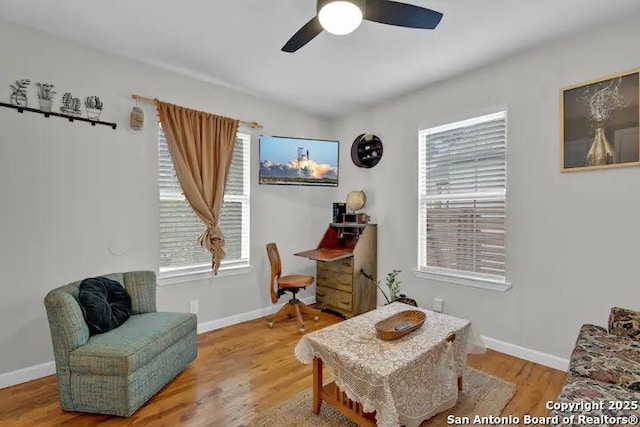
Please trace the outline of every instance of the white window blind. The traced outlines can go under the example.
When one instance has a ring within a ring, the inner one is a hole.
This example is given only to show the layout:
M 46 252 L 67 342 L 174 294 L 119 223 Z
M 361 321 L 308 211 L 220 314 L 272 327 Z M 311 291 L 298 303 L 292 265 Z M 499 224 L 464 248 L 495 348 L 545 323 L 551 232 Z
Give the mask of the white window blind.
M 159 137 L 159 179 L 160 201 L 160 277 L 178 274 L 187 274 L 211 270 L 211 254 L 199 245 L 198 240 L 205 228 L 204 224 L 199 220 L 184 197 L 173 166 L 164 132 L 160 128 Z M 221 264 L 220 270 L 249 266 L 250 198 L 249 192 L 250 184 L 250 135 L 238 132 L 220 217 L 220 226 L 225 238 L 225 249 L 226 255 Z
M 418 266 L 419 271 L 491 282 L 505 283 L 505 217 L 506 183 L 506 111 L 420 131 L 419 136 L 419 233 Z

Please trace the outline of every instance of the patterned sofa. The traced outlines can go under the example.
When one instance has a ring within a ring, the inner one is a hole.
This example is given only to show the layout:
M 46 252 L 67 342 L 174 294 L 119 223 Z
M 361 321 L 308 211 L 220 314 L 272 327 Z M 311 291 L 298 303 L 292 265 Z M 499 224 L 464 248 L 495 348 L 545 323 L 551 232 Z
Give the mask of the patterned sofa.
M 569 370 L 566 381 L 555 404 L 559 406 L 551 412 L 550 416 L 559 416 L 560 421 L 555 425 L 617 425 L 613 417 L 621 417 L 640 416 L 640 312 L 613 307 L 609 319 L 609 329 L 593 325 L 583 325 L 579 333 L 575 347 L 571 357 Z M 596 417 L 588 419 L 584 417 Z
M 48 317 L 53 345 L 61 407 L 66 410 L 125 416 L 131 415 L 151 397 L 186 367 L 196 356 L 196 315 L 185 313 L 156 312 L 156 287 L 155 272 L 141 271 L 105 275 L 108 279 L 116 280 L 124 286 L 132 299 L 132 315 L 124 324 L 106 333 L 91 336 L 77 300 L 80 281 L 50 291 L 44 301 Z

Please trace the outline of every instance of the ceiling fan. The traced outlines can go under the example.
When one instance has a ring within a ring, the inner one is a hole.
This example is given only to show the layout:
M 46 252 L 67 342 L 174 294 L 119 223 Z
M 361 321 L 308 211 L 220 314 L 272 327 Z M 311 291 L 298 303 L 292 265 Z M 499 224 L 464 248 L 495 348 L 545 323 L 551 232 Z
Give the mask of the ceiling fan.
M 359 26 L 363 19 L 385 24 L 410 28 L 429 29 L 435 29 L 442 18 L 442 13 L 414 5 L 388 0 L 317 0 L 317 15 L 306 24 L 283 46 L 282 51 L 292 53 L 304 46 L 324 30 L 337 35 L 349 34 Z

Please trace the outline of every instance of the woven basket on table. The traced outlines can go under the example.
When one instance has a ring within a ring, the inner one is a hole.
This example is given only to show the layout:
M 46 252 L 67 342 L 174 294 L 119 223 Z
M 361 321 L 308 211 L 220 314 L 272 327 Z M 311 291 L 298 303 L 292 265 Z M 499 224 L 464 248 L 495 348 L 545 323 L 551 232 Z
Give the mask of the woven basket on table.
M 426 316 L 424 312 L 417 310 L 407 310 L 395 314 L 376 323 L 375 327 L 378 338 L 389 341 L 397 339 L 421 327 L 426 319 Z M 407 328 L 399 331 L 394 328 L 403 322 L 407 322 L 410 326 Z

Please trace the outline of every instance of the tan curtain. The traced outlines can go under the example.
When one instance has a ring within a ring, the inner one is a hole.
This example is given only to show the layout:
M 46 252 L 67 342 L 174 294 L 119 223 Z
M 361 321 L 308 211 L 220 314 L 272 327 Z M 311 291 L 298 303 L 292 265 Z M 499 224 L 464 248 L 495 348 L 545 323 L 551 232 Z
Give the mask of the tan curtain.
M 207 228 L 198 240 L 200 244 L 213 254 L 212 267 L 216 275 L 224 254 L 224 237 L 219 227 L 219 216 L 234 149 L 239 121 L 162 102 L 156 101 L 160 121 L 165 134 L 176 174 L 188 202 Z

